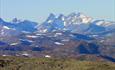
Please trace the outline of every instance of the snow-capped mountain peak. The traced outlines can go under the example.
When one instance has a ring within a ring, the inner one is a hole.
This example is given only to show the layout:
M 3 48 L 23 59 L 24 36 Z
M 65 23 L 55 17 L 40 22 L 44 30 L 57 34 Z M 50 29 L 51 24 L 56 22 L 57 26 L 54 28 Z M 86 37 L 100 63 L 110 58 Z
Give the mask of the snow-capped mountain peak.
M 83 14 L 79 14 L 81 15 L 79 16 L 82 20 L 82 23 L 86 23 L 86 24 L 90 22 L 91 22 L 92 18 Z
M 84 15 L 85 14 L 78 12 L 80 13 L 71 13 L 71 14 L 67 16 L 66 22 L 69 24 L 82 24 L 82 23 L 86 24 L 90 22 L 91 22 L 92 18 L 88 16 Z

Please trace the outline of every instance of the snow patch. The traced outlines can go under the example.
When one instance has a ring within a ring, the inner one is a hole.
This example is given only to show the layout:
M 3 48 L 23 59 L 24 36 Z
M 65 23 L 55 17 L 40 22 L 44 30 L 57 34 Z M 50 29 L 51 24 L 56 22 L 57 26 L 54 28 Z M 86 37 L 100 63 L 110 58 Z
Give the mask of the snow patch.
M 14 46 L 18 44 L 19 43 L 13 43 L 9 45 Z
M 26 35 L 26 37 L 31 38 L 37 38 L 39 36 L 31 35 Z
M 51 56 L 49 55 L 45 55 L 46 58 L 51 58 Z
M 12 29 L 6 26 L 4 26 L 2 27 L 9 30 L 10 29 Z
M 48 23 L 52 23 L 54 21 L 52 20 L 48 20 Z
M 64 45 L 64 44 L 59 42 L 55 42 L 56 45 Z
M 54 36 L 56 37 L 62 35 L 62 33 L 56 33 Z
M 66 42 L 70 41 L 68 40 L 70 39 L 64 39 L 61 41 Z
M 22 53 L 23 56 L 28 56 L 31 55 L 26 52 Z

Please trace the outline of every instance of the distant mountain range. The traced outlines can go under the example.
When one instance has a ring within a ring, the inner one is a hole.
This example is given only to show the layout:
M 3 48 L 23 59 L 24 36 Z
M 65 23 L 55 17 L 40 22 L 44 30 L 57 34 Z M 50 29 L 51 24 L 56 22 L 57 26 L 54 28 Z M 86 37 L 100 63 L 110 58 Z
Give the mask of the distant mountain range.
M 65 16 L 62 14 L 61 13 L 58 17 L 51 13 L 47 19 L 43 23 L 39 24 L 38 23 L 27 20 L 19 20 L 16 18 L 15 18 L 10 22 L 4 21 L 1 17 L 0 20 L 0 55 L 5 56 L 18 56 L 37 57 L 43 57 L 46 55 L 48 55 L 52 57 L 69 57 L 76 58 L 84 56 L 89 56 L 89 54 L 92 60 L 94 58 L 94 56 L 98 58 L 98 56 L 100 60 L 113 61 L 114 63 L 115 59 L 115 22 L 113 21 L 108 21 L 100 19 L 100 20 L 93 19 L 93 18 L 83 14 L 84 13 L 72 13 L 67 16 Z M 26 52 L 26 55 L 22 54 Z

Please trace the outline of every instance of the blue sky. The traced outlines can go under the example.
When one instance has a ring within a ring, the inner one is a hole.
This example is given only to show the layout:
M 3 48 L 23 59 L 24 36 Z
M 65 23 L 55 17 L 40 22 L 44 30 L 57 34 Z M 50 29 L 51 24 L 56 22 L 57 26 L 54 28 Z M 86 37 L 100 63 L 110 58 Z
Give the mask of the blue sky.
M 115 0 L 0 0 L 0 17 L 6 20 L 10 20 L 15 17 L 19 18 L 20 19 L 26 19 L 38 22 L 42 22 L 47 18 L 50 13 L 53 13 L 57 15 L 61 13 L 66 15 L 71 13 L 74 12 L 82 12 L 88 15 L 93 17 L 94 18 L 98 18 L 107 19 L 113 21 L 115 21 Z

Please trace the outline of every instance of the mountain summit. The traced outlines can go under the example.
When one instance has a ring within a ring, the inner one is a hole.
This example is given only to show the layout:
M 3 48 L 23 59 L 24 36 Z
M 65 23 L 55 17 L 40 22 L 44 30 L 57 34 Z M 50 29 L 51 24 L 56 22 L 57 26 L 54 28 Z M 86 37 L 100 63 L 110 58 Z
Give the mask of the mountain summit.
M 47 55 L 49 55 L 52 57 L 67 57 L 78 58 L 82 59 L 82 56 L 84 56 L 88 57 L 88 59 L 92 60 L 96 58 L 98 58 L 101 62 L 102 60 L 100 59 L 103 59 L 107 61 L 111 61 L 115 62 L 115 22 L 103 20 L 99 19 L 101 20 L 91 19 L 93 18 L 88 16 L 81 13 L 72 13 L 66 16 L 62 14 L 61 14 L 58 16 L 55 15 L 51 13 L 49 16 L 43 23 L 39 24 L 38 23 L 27 20 L 19 20 L 16 18 L 14 18 L 11 22 L 7 22 L 0 18 L 0 51 L 3 51 L 0 54 L 1 55 L 23 56 L 30 57 L 43 57 Z M 23 51 L 27 53 L 25 55 L 23 52 Z M 87 61 L 87 58 L 83 58 L 86 59 Z

